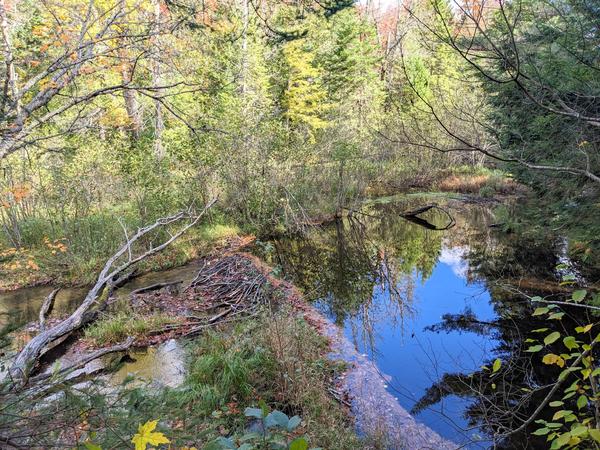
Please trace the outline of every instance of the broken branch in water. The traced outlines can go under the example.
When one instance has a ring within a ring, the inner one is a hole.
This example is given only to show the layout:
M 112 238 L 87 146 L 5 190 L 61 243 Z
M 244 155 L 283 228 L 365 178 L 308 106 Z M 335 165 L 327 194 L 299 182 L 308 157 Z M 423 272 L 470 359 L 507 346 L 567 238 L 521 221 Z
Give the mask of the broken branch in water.
M 50 314 L 53 308 L 56 297 L 60 289 L 55 289 L 48 295 L 44 301 L 40 310 L 39 317 L 39 322 L 40 332 L 44 331 L 45 327 L 45 323 L 49 314 Z
M 432 230 L 439 231 L 447 230 L 455 226 L 456 222 L 452 215 L 445 209 L 441 207 L 435 203 L 413 210 L 407 211 L 399 215 L 409 221 L 416 224 Z M 439 227 L 433 224 L 426 220 L 419 217 L 418 216 L 432 209 L 437 209 L 441 211 L 448 217 L 449 221 L 445 227 Z
M 166 287 L 174 286 L 183 283 L 183 280 L 176 280 L 178 281 L 169 282 L 157 283 L 144 287 L 135 290 L 130 293 L 130 297 L 141 294 L 162 289 Z
M 124 351 L 128 349 L 134 344 L 134 337 L 129 337 L 125 342 L 113 346 L 100 349 L 93 352 L 82 357 L 68 366 L 59 370 L 57 373 L 51 372 L 46 372 L 30 378 L 30 383 L 38 383 L 54 377 L 63 377 L 83 367 L 89 363 L 108 354 Z

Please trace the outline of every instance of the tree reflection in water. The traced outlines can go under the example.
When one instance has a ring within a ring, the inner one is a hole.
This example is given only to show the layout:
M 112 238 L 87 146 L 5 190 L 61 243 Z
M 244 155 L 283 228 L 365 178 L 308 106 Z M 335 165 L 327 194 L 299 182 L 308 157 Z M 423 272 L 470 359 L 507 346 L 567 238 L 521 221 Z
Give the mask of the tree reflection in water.
M 413 202 L 374 204 L 366 209 L 332 225 L 313 230 L 303 237 L 280 239 L 272 242 L 273 250 L 262 255 L 302 289 L 308 299 L 317 301 L 320 308 L 339 325 L 348 329 L 356 345 L 377 354 L 377 336 L 392 324 L 404 336 L 405 324 L 421 313 L 415 291 L 430 278 L 442 255 L 447 259 L 458 259 L 462 265 L 459 271 L 469 285 L 480 285 L 487 290 L 493 317 L 479 318 L 473 309 L 465 308 L 462 312 L 450 311 L 441 317 L 441 322 L 428 324 L 424 332 L 445 334 L 460 333 L 484 337 L 494 345 L 486 360 L 477 361 L 475 367 L 488 366 L 475 372 L 457 363 L 452 371 L 445 367 L 431 386 L 423 391 L 412 407 L 416 415 L 452 396 L 470 400 L 463 412 L 469 426 L 496 438 L 499 448 L 534 448 L 543 442 L 532 440 L 533 425 L 519 435 L 510 435 L 531 413 L 546 392 L 544 388 L 557 377 L 556 370 L 534 362 L 526 351 L 535 330 L 543 327 L 570 326 L 583 322 L 587 318 L 573 315 L 565 323 L 549 325 L 531 317 L 532 305 L 521 293 L 539 295 L 541 290 L 556 289 L 556 296 L 560 295 L 555 267 L 559 260 L 558 239 L 505 233 L 488 227 L 495 220 L 489 208 L 453 202 L 448 204 L 456 222 L 455 228 L 443 231 L 431 229 L 446 224 L 449 218 L 442 212 L 431 209 L 423 218 L 433 227 L 426 227 L 403 219 L 399 213 L 419 205 L 420 198 Z M 495 357 L 502 360 L 501 376 L 490 376 L 490 367 Z M 432 367 L 430 374 L 442 368 Z

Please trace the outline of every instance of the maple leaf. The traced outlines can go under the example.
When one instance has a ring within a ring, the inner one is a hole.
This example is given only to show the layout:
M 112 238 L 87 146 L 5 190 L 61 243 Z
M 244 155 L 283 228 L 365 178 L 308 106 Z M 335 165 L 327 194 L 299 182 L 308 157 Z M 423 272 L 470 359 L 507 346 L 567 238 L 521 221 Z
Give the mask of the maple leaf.
M 147 445 L 155 445 L 166 444 L 170 443 L 170 442 L 163 433 L 154 431 L 157 425 L 158 421 L 157 419 L 152 421 L 148 421 L 144 424 L 139 426 L 138 433 L 133 436 L 131 442 L 135 444 L 135 450 L 146 450 Z

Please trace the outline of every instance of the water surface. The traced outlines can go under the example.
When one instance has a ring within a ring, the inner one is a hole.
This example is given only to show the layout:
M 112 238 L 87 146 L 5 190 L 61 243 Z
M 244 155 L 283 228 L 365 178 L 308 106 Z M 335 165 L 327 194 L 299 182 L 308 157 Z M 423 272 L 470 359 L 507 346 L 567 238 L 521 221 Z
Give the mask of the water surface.
M 262 254 L 284 276 L 295 282 L 326 316 L 339 325 L 358 351 L 375 363 L 386 388 L 406 410 L 412 411 L 416 419 L 447 439 L 470 448 L 485 448 L 491 443 L 485 432 L 493 432 L 485 422 L 477 398 L 459 384 L 473 373 L 485 381 L 487 376 L 482 366 L 491 367 L 492 361 L 510 356 L 509 348 L 521 346 L 512 323 L 519 319 L 529 328 L 522 299 L 509 294 L 500 285 L 524 278 L 545 279 L 554 284 L 554 267 L 561 256 L 552 242 L 536 243 L 528 237 L 505 233 L 490 225 L 496 222 L 492 206 L 438 198 L 409 196 L 371 204 L 349 217 L 332 225 L 313 230 L 305 237 L 281 239 L 261 244 Z M 448 218 L 443 210 L 433 209 L 420 216 L 425 222 L 414 223 L 401 217 L 401 212 L 437 201 L 453 218 L 457 224 L 447 230 Z M 528 448 L 528 437 L 505 443 L 506 448 Z M 496 389 L 495 383 L 485 383 L 486 389 Z

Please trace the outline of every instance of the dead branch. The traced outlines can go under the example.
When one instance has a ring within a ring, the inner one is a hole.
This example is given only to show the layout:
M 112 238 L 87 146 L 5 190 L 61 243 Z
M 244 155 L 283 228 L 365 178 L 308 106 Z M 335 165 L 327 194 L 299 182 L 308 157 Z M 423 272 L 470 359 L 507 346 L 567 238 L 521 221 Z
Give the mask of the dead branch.
M 434 203 L 417 209 L 408 211 L 400 214 L 400 216 L 407 220 L 411 222 L 422 226 L 428 229 L 438 231 L 447 230 L 455 226 L 456 222 L 452 215 L 445 209 L 441 207 Z M 422 218 L 418 217 L 420 215 L 432 209 L 437 209 L 443 212 L 447 216 L 449 220 L 447 224 L 443 227 L 439 227 Z
M 434 204 L 430 204 L 432 205 L 427 205 L 423 207 L 413 210 L 408 211 L 401 214 L 400 214 L 402 217 L 415 216 L 419 215 L 430 210 L 431 209 L 436 207 L 438 205 Z
M 40 332 L 44 331 L 45 327 L 45 323 L 49 314 L 50 314 L 53 308 L 56 297 L 60 289 L 55 289 L 48 295 L 44 301 L 40 310 L 39 317 L 39 322 Z
M 155 223 L 139 229 L 106 263 L 93 287 L 89 291 L 80 306 L 67 318 L 55 326 L 40 333 L 31 340 L 17 356 L 9 370 L 10 375 L 14 383 L 14 388 L 19 389 L 24 387 L 37 365 L 40 356 L 45 353 L 46 349 L 58 340 L 70 334 L 84 325 L 94 318 L 96 314 L 89 314 L 93 306 L 102 306 L 106 301 L 115 284 L 124 273 L 141 261 L 163 250 L 196 224 L 216 201 L 215 197 L 208 202 L 202 211 L 197 214 L 190 210 L 180 212 L 174 215 L 158 219 Z M 138 255 L 129 254 L 129 251 L 135 243 L 155 230 L 186 220 L 187 223 L 160 245 Z M 127 256 L 123 262 L 123 256 Z
M 195 334 L 208 327 L 221 323 L 235 320 L 242 316 L 246 317 L 257 313 L 260 306 L 267 303 L 267 277 L 257 270 L 250 259 L 238 254 L 234 254 L 218 260 L 205 263 L 187 290 L 192 292 L 195 297 L 201 298 L 205 304 L 203 311 L 207 312 L 212 311 L 217 313 L 204 317 L 196 316 L 188 316 L 194 325 L 185 335 Z
M 166 287 L 172 286 L 183 283 L 183 280 L 176 280 L 178 281 L 169 282 L 157 283 L 144 287 L 135 290 L 130 293 L 130 297 L 141 294 L 162 289 Z
M 81 368 L 93 361 L 111 353 L 121 352 L 130 348 L 133 345 L 135 338 L 130 336 L 125 342 L 109 347 L 100 349 L 82 357 L 68 366 L 59 370 L 58 372 L 46 372 L 30 378 L 29 383 L 30 385 L 42 382 L 54 377 L 61 379 L 63 379 L 76 370 Z

